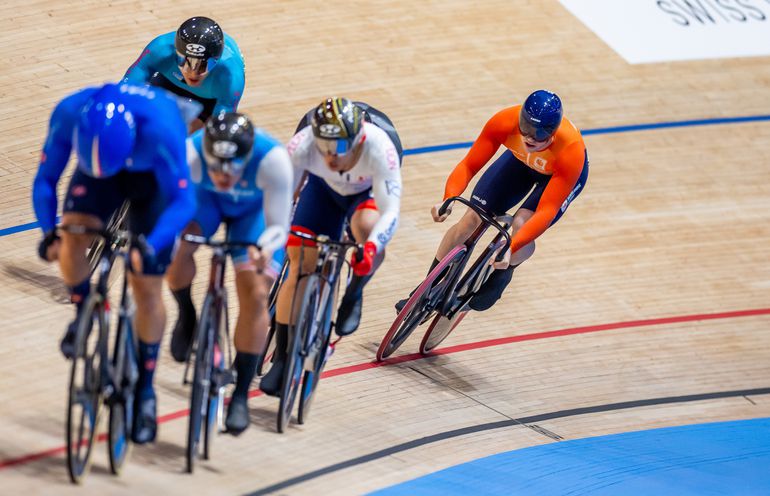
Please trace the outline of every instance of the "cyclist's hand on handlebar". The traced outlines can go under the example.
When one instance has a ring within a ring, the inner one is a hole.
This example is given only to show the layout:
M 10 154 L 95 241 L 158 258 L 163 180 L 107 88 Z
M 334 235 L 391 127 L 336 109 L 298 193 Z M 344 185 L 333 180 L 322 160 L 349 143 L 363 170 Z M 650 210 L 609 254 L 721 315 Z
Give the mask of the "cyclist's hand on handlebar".
M 444 201 L 433 206 L 431 210 L 431 214 L 433 218 L 434 222 L 442 222 L 451 214 L 452 210 L 451 205 L 448 207 L 443 215 L 439 215 L 439 210 L 443 205 Z
M 508 268 L 512 255 L 511 250 L 509 246 L 506 246 L 502 249 L 506 250 L 502 260 L 499 262 L 495 261 L 497 257 L 493 258 L 494 261 L 493 266 L 496 270 L 504 270 Z
M 364 246 L 362 252 L 358 252 L 358 256 L 354 256 L 351 264 L 355 275 L 360 277 L 368 275 L 371 271 L 373 266 L 373 262 L 377 252 L 376 246 L 372 241 L 367 241 Z
M 264 273 L 268 266 L 269 262 L 272 258 L 272 253 L 271 253 L 263 248 L 258 250 L 256 247 L 250 246 L 248 249 L 249 257 L 254 264 L 257 273 L 260 274 Z
M 38 245 L 38 254 L 41 259 L 45 261 L 50 262 L 57 260 L 61 244 L 61 240 L 55 229 L 54 230 L 48 231 Z

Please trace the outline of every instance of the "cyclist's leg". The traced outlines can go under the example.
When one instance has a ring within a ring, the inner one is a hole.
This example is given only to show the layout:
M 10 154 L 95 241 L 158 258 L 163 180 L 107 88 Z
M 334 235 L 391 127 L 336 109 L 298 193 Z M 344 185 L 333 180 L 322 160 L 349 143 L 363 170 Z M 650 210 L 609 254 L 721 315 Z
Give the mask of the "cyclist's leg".
M 139 369 L 132 436 L 135 443 L 141 444 L 153 441 L 156 435 L 157 426 L 156 417 L 156 402 L 153 381 L 159 352 L 159 348 L 165 325 L 166 313 L 162 298 L 162 289 L 163 275 L 171 262 L 173 246 L 168 246 L 157 253 L 150 259 L 143 260 L 143 274 L 130 273 L 129 278 L 136 307 L 134 324 L 139 340 Z M 167 204 L 167 199 L 160 193 L 154 174 L 150 172 L 129 173 L 121 184 L 132 203 L 128 214 L 129 228 L 133 234 L 147 236 L 152 230 Z
M 178 305 L 178 317 L 173 330 L 170 346 L 172 357 L 178 362 L 185 361 L 192 342 L 196 321 L 196 311 L 191 298 L 191 287 L 196 271 L 194 256 L 197 245 L 180 240 L 172 262 L 168 269 L 166 278 L 170 289 Z M 195 216 L 183 233 L 198 234 L 209 237 L 215 233 L 221 221 L 221 213 L 217 205 L 215 196 L 202 188 L 196 188 L 197 208 Z
M 254 262 L 245 248 L 232 251 L 232 257 L 235 273 L 235 283 L 239 304 L 239 311 L 234 336 L 236 355 L 233 365 L 236 371 L 236 383 L 228 409 L 226 424 L 228 432 L 237 435 L 248 427 L 249 421 L 247 402 L 249 389 L 256 372 L 256 368 L 264 347 L 270 320 L 267 305 L 267 297 L 272 279 L 266 273 L 258 273 Z M 264 221 L 260 207 L 245 212 L 229 221 L 228 239 L 235 241 L 256 241 L 264 229 Z
M 340 303 L 335 329 L 339 336 L 346 336 L 352 334 L 359 326 L 362 312 L 363 294 L 364 287 L 372 277 L 384 259 L 385 255 L 385 249 L 376 255 L 370 274 L 363 276 L 353 275 Z M 357 196 L 351 206 L 350 225 L 355 240 L 360 244 L 365 243 L 372 231 L 380 216 L 370 191 Z
M 503 293 L 511 281 L 514 269 L 533 255 L 535 250 L 535 240 L 513 253 L 507 269 L 494 271 L 489 278 L 469 303 L 470 308 L 479 311 L 487 310 L 492 307 L 496 301 L 500 299 Z M 514 215 L 512 230 L 514 234 L 531 218 L 535 211 L 550 177 L 531 172 L 531 176 L 537 179 L 536 186 Z M 587 155 L 581 175 L 572 191 L 561 207 L 559 212 L 550 225 L 552 226 L 559 220 L 573 200 L 581 193 L 586 183 L 589 169 Z
M 273 366 L 261 380 L 260 387 L 267 394 L 277 394 L 282 376 L 288 342 L 289 327 L 294 321 L 295 316 L 291 314 L 293 301 L 300 273 L 308 273 L 314 270 L 317 257 L 317 251 L 312 242 L 303 241 L 299 238 L 290 235 L 287 245 L 287 255 L 289 259 L 289 273 L 279 289 L 276 306 L 275 325 L 276 348 Z M 323 180 L 311 174 L 300 195 L 292 222 L 293 230 L 319 235 L 325 234 L 335 239 L 339 237 L 346 212 L 338 204 L 338 195 L 331 190 Z M 303 267 L 299 267 L 300 257 Z
M 116 178 L 96 179 L 76 170 L 71 179 L 64 205 L 62 225 L 83 225 L 95 228 L 102 228 L 109 218 L 122 202 L 116 183 Z M 75 333 L 80 312 L 90 290 L 90 271 L 86 256 L 86 252 L 93 240 L 93 236 L 73 234 L 61 232 L 62 242 L 58 257 L 63 281 L 67 287 L 72 301 L 76 306 L 76 318 L 70 323 L 60 344 L 62 353 L 67 357 L 71 357 L 73 352 Z

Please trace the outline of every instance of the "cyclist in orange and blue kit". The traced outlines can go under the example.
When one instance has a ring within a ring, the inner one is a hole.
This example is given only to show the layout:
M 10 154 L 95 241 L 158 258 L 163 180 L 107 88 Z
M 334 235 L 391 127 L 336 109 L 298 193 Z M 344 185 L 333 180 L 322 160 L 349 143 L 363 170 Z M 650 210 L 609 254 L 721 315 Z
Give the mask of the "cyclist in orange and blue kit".
M 582 191 L 586 185 L 589 169 L 587 152 L 580 132 L 571 121 L 563 117 L 562 103 L 558 96 L 550 91 L 538 90 L 531 94 L 523 104 L 507 108 L 494 115 L 487 123 L 467 154 L 454 169 L 446 183 L 444 199 L 461 195 L 471 180 L 486 164 L 503 144 L 507 149 L 482 176 L 472 192 L 471 201 L 494 215 L 501 215 L 524 200 L 514 215 L 510 250 L 506 252 L 504 260 L 494 265 L 497 269 L 469 302 L 470 309 L 480 311 L 487 310 L 499 299 L 512 278 L 513 270 L 535 252 L 535 239 L 560 219 L 570 204 Z M 450 228 L 442 240 L 431 269 L 456 245 L 465 241 L 482 221 L 473 210 L 468 210 L 458 223 Z M 440 202 L 431 209 L 434 221 L 443 222 L 452 211 L 439 216 Z M 402 300 L 395 305 L 399 311 L 408 300 Z

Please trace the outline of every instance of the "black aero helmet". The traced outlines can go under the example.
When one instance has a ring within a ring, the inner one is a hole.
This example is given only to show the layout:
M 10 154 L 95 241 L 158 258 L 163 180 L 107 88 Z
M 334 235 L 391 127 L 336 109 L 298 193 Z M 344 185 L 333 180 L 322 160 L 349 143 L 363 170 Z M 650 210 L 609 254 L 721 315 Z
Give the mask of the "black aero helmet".
M 344 155 L 355 145 L 362 130 L 364 118 L 364 112 L 349 99 L 333 97 L 326 99 L 318 105 L 312 115 L 311 124 L 318 148 L 324 153 Z
M 250 120 L 245 115 L 235 112 L 222 112 L 207 119 L 203 139 L 203 151 L 209 170 L 229 174 L 238 174 L 242 172 L 251 155 L 254 143 L 255 135 L 254 127 Z
M 182 23 L 177 31 L 175 39 L 175 47 L 177 54 L 177 62 L 180 67 L 186 64 L 193 70 L 199 73 L 204 73 L 210 71 L 222 55 L 224 47 L 224 35 L 219 25 L 211 19 L 206 17 L 192 17 Z

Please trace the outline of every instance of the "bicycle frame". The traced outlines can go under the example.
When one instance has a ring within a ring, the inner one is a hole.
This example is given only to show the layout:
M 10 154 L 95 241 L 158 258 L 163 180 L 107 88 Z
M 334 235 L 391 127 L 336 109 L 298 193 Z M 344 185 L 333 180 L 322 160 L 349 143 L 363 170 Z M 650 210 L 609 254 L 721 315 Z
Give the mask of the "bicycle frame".
M 448 283 L 441 299 L 435 307 L 439 309 L 440 313 L 450 319 L 467 304 L 486 278 L 495 269 L 488 263 L 492 253 L 497 252 L 496 261 L 501 261 L 505 254 L 503 248 L 510 245 L 510 236 L 508 230 L 512 222 L 512 217 L 508 215 L 493 217 L 472 202 L 462 197 L 456 196 L 446 200 L 439 210 L 439 215 L 443 215 L 453 202 L 460 202 L 472 209 L 481 218 L 482 222 L 474 231 L 464 243 L 467 248 L 468 255 L 445 277 Z M 490 257 L 480 256 L 467 272 L 462 274 L 470 259 L 470 254 L 474 249 L 483 235 L 490 227 L 494 228 L 499 232 L 487 246 Z M 473 281 L 473 285 L 467 288 L 465 292 L 456 299 L 452 298 L 456 287 L 466 285 L 469 281 Z
M 299 266 L 303 267 L 305 240 L 311 240 L 317 243 L 318 253 L 314 271 L 306 274 L 300 274 L 292 301 L 292 309 L 296 305 L 294 300 L 301 292 L 299 291 L 302 279 L 306 278 L 313 274 L 317 274 L 324 283 L 318 309 L 324 309 L 324 326 L 322 330 L 325 334 L 331 332 L 330 326 L 331 322 L 331 312 L 336 303 L 337 294 L 336 290 L 342 267 L 345 263 L 345 254 L 350 247 L 358 247 L 356 243 L 332 241 L 327 235 L 313 236 L 300 232 L 291 232 L 296 236 L 303 239 L 302 249 L 300 253 Z M 313 350 L 307 349 L 315 340 L 316 334 L 311 332 L 306 338 L 302 352 L 305 359 Z

